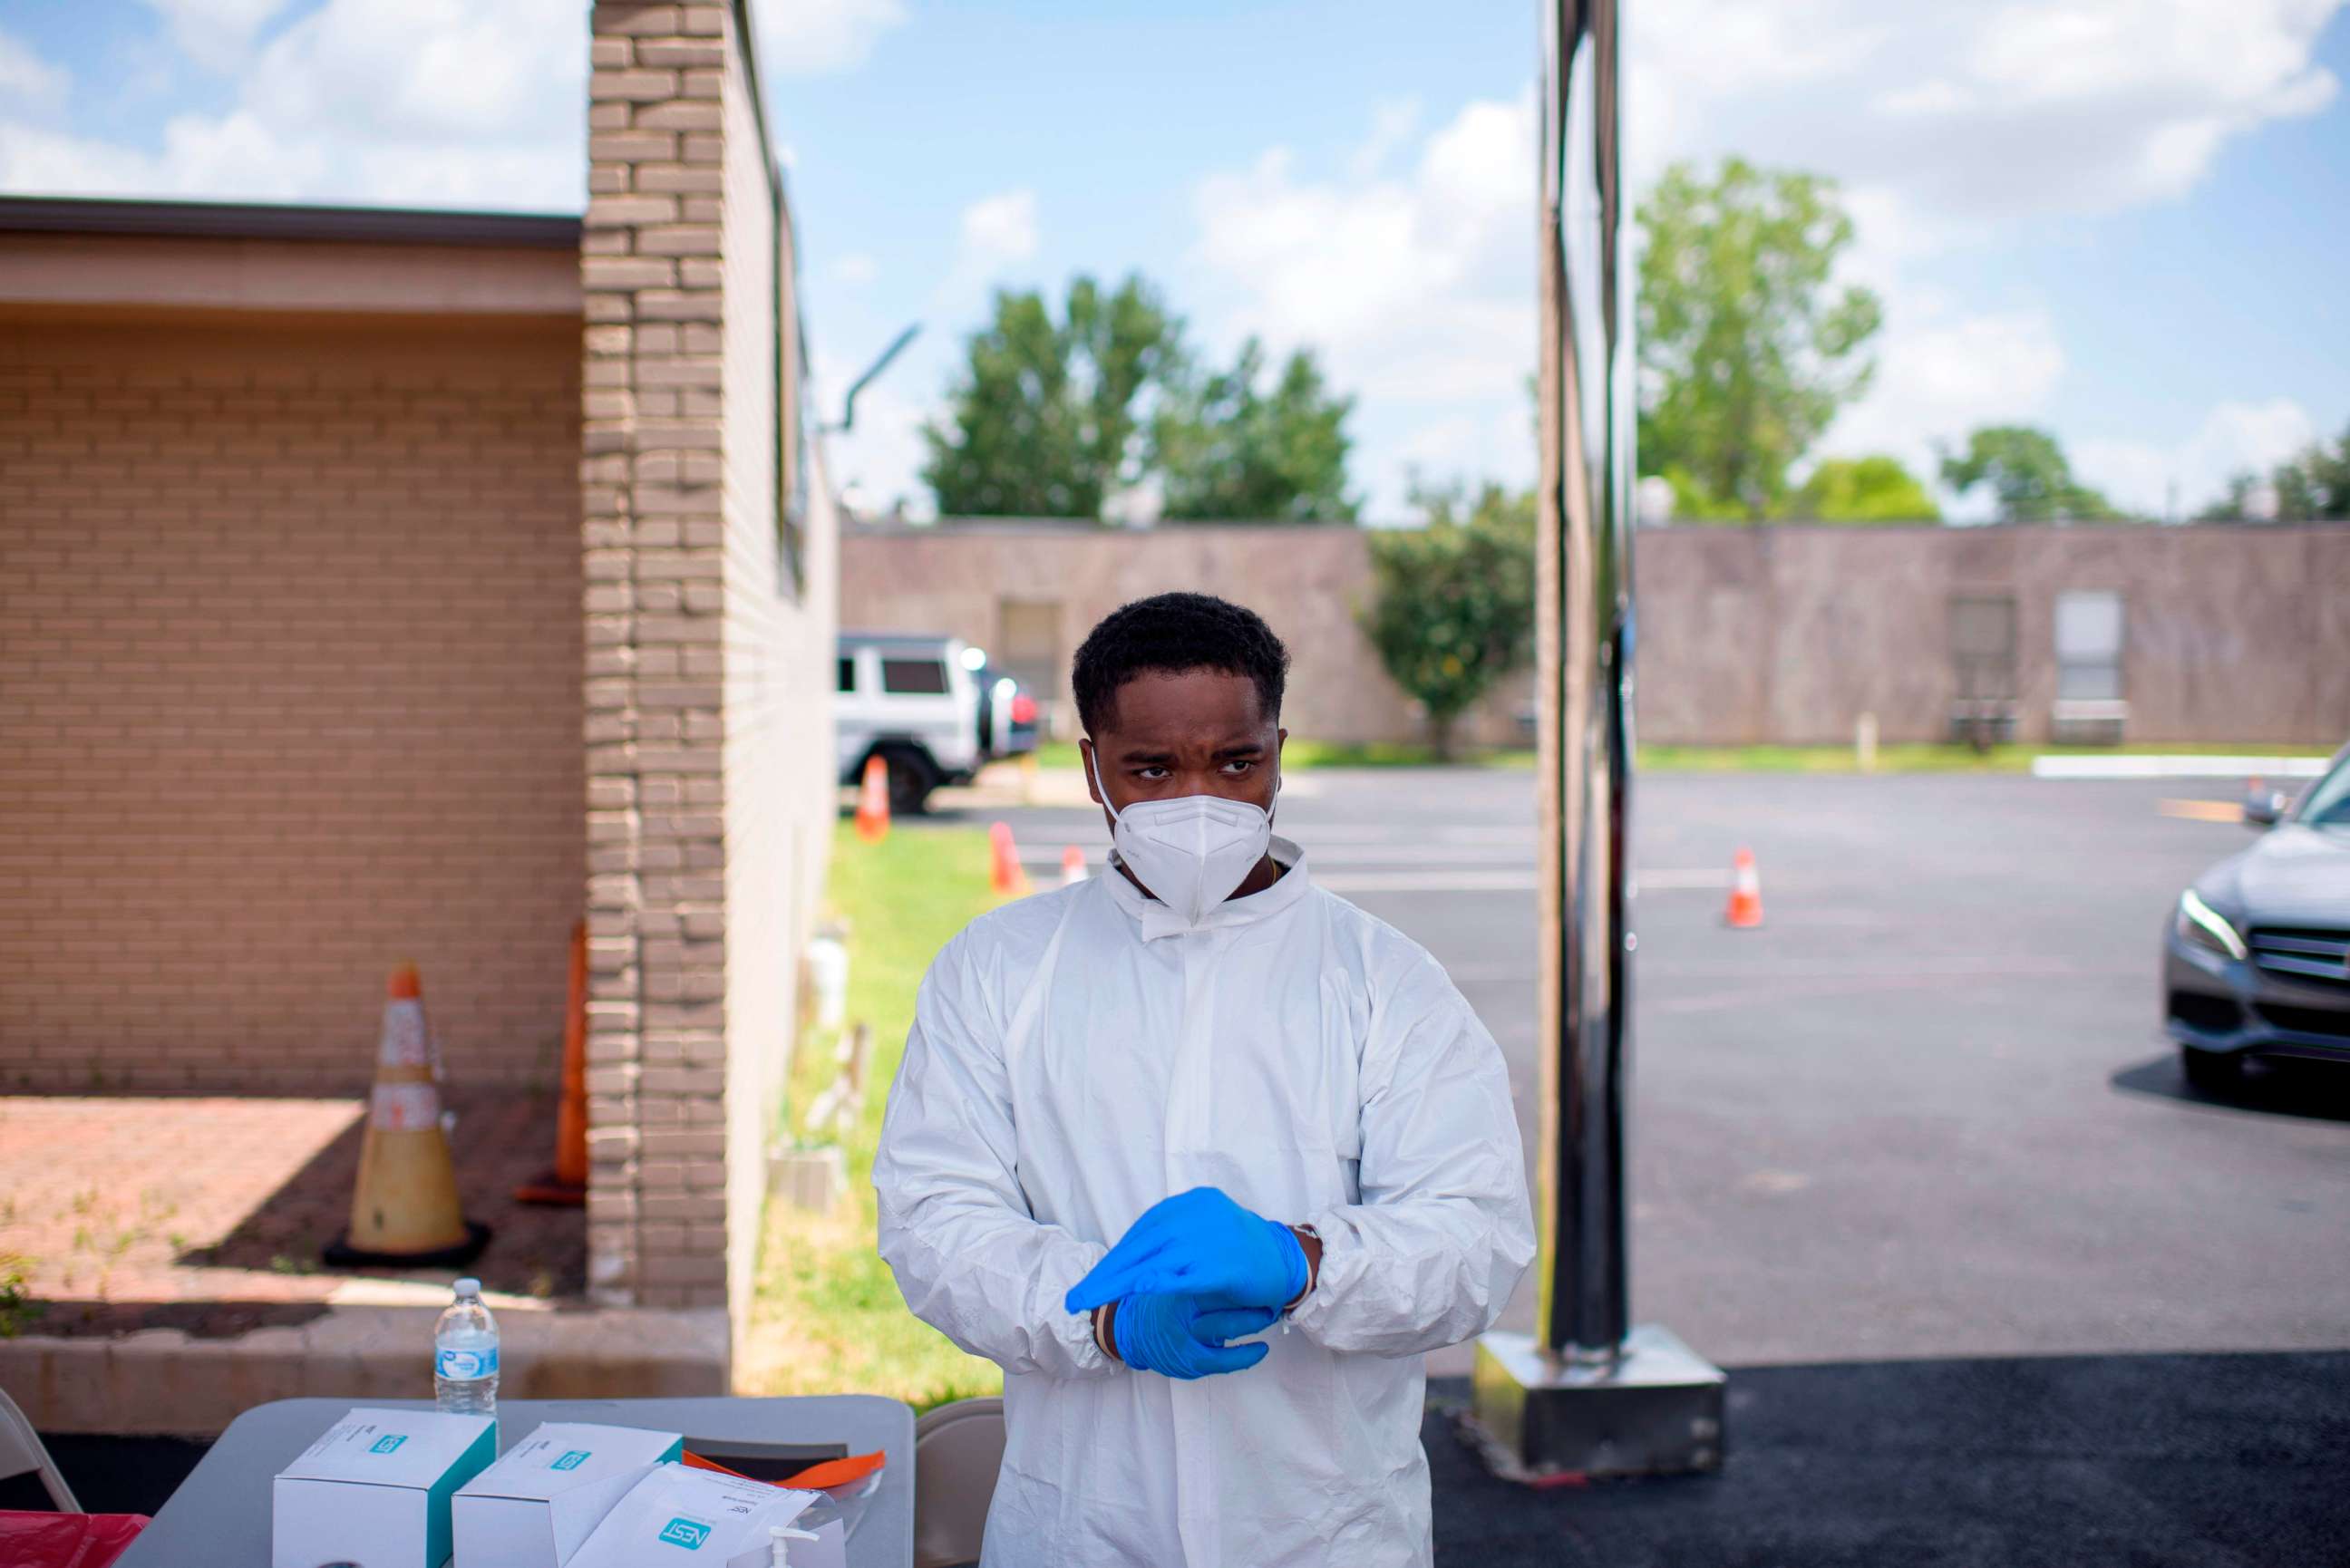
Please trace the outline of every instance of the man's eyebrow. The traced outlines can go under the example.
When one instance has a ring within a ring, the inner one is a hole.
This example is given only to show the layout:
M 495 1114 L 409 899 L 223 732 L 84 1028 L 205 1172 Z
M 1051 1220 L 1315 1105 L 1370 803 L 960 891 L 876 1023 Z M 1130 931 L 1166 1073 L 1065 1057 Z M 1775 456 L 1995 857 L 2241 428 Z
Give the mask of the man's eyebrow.
M 1213 754 L 1218 759 L 1233 759 L 1261 756 L 1266 749 L 1261 741 L 1253 739 L 1245 742 L 1237 742 L 1217 748 Z
M 1177 760 L 1173 753 L 1165 751 L 1150 751 L 1136 749 L 1121 750 L 1118 759 L 1119 765 L 1132 765 L 1168 764 Z

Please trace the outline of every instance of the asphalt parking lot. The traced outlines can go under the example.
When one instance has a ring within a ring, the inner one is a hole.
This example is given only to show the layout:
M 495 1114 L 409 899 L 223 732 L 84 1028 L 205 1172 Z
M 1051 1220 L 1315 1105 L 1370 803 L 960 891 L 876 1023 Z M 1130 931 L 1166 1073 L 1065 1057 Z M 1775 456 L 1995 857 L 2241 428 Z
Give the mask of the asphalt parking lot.
M 1638 785 L 1634 1293 L 1636 1315 L 1667 1323 L 1706 1355 L 1733 1365 L 2057 1353 L 2335 1348 L 2350 1339 L 2350 1070 L 2272 1073 L 2224 1105 L 2185 1088 L 2158 1027 L 2158 938 L 2178 893 L 2205 865 L 2247 842 L 2243 826 L 2177 815 L 2165 803 L 2230 793 L 2207 781 L 2054 782 L 2019 776 L 1655 775 Z M 1305 844 L 1317 878 L 1423 941 L 1447 965 L 1508 1054 L 1531 1147 L 1534 1068 L 1532 777 L 1525 772 L 1367 770 L 1298 774 L 1284 794 L 1279 828 Z M 1036 877 L 1051 876 L 1067 842 L 1100 861 L 1101 819 L 1076 808 L 949 809 L 937 821 L 1010 820 Z M 1760 930 L 1731 930 L 1721 920 L 1730 860 L 1741 845 L 1756 852 L 1767 918 Z M 1457 1352 L 1433 1370 L 1466 1369 Z

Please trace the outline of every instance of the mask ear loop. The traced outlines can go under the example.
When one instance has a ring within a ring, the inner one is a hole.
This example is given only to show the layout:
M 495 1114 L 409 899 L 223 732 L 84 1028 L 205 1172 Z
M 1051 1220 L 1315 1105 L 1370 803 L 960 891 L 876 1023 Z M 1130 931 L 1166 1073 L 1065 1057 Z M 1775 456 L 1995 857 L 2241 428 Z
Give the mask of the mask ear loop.
M 1097 760 L 1097 745 L 1091 743 L 1090 737 L 1085 748 L 1089 771 L 1101 803 L 1109 815 L 1115 829 L 1121 814 L 1108 800 L 1107 789 L 1098 770 Z

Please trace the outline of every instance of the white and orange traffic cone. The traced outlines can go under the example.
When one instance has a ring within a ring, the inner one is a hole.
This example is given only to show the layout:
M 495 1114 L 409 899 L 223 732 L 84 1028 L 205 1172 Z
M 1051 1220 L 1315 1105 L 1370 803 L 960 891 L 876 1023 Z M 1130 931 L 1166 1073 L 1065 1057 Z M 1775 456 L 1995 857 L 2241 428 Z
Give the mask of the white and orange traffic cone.
M 1763 915 L 1758 870 L 1751 849 L 1741 847 L 1734 856 L 1732 884 L 1726 914 L 1727 924 L 1733 928 L 1754 928 L 1762 924 Z
M 1033 890 L 1028 878 L 1019 861 L 1012 830 L 1007 823 L 997 821 L 990 829 L 991 853 L 991 883 L 993 892 L 1000 897 L 1024 897 Z
M 406 1267 L 462 1265 L 477 1256 L 490 1237 L 488 1227 L 464 1220 L 441 1110 L 437 1053 L 421 1002 L 420 977 L 414 964 L 401 964 L 390 978 L 348 1229 L 324 1251 L 330 1267 L 383 1265 Z
M 889 829 L 890 818 L 887 764 L 882 757 L 877 754 L 868 757 L 862 774 L 855 818 L 856 830 L 860 839 L 869 843 L 878 843 L 886 837 Z
M 1062 861 L 1062 886 L 1066 887 L 1087 880 L 1089 875 L 1083 851 L 1076 845 L 1065 846 Z

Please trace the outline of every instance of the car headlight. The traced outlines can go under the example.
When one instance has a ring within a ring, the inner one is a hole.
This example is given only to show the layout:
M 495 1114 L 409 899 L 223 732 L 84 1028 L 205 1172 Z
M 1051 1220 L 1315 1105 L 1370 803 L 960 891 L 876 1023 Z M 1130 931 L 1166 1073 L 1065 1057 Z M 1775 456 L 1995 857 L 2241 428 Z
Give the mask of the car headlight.
M 2177 933 L 2182 940 L 2238 961 L 2247 958 L 2247 947 L 2232 925 L 2190 889 L 2181 894 L 2175 923 Z

